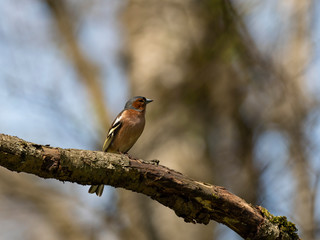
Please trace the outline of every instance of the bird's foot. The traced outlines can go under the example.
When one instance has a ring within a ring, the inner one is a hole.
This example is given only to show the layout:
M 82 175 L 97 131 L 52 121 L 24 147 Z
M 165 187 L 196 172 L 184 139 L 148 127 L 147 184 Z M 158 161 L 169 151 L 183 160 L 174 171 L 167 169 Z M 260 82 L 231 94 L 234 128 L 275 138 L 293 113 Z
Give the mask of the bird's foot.
M 159 161 L 160 162 L 158 159 L 148 160 L 144 160 L 137 158 L 134 157 L 127 153 L 121 153 L 121 155 L 125 156 L 132 160 L 136 160 L 140 161 L 144 163 L 155 165 L 159 165 Z
M 159 161 L 160 162 L 158 159 L 154 159 L 152 160 L 144 160 L 141 162 L 154 165 L 159 165 Z
M 123 155 L 129 158 L 130 159 L 134 160 L 138 160 L 138 159 L 134 157 L 127 153 L 121 153 L 121 155 Z

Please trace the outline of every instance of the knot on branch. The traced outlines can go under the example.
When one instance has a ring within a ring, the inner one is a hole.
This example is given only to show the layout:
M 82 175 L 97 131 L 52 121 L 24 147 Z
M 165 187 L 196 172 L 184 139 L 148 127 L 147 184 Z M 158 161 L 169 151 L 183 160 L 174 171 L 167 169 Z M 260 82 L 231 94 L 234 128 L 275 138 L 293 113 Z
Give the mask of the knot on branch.
M 42 170 L 55 173 L 59 170 L 60 164 L 60 153 L 58 149 L 43 147 L 42 146 L 43 156 L 43 163 L 41 167 Z

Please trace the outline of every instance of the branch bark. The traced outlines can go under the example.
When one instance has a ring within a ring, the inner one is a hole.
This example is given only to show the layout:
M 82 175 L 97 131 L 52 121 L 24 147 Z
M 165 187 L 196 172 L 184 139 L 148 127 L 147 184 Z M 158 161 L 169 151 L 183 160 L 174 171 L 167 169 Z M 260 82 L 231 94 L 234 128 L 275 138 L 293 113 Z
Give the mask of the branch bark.
M 75 182 L 82 185 L 99 184 L 103 183 L 115 187 L 119 187 L 146 195 L 175 211 L 176 214 L 187 222 L 208 224 L 211 219 L 228 226 L 245 239 L 299 239 L 294 224 L 287 221 L 285 217 L 274 217 L 265 209 L 259 206 L 253 206 L 224 188 L 201 182 L 196 181 L 185 176 L 180 173 L 151 161 L 131 159 L 124 155 L 106 153 L 97 151 L 55 148 L 25 141 L 16 137 L 0 134 L 0 165 L 12 171 L 29 173 L 44 178 L 52 178 L 63 181 Z

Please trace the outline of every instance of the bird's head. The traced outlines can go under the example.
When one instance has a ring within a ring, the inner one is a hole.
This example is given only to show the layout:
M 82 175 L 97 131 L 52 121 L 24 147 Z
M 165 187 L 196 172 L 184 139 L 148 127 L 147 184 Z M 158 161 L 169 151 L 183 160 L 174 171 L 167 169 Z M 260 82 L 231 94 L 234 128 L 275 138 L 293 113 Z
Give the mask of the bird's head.
M 139 111 L 144 111 L 146 109 L 146 105 L 151 102 L 154 101 L 141 96 L 136 96 L 126 102 L 125 109 L 133 109 Z

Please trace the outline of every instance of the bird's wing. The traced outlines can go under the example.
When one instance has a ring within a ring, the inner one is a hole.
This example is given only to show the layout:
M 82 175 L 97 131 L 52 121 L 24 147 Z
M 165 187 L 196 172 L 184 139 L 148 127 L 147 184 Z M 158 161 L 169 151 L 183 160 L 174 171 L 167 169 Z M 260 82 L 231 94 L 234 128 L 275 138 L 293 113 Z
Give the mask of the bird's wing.
M 121 120 L 121 114 L 119 114 L 119 115 L 114 121 L 112 125 L 109 130 L 108 134 L 103 146 L 103 151 L 106 152 L 109 147 L 111 143 L 114 138 L 116 131 L 119 130 L 120 126 L 122 125 Z

